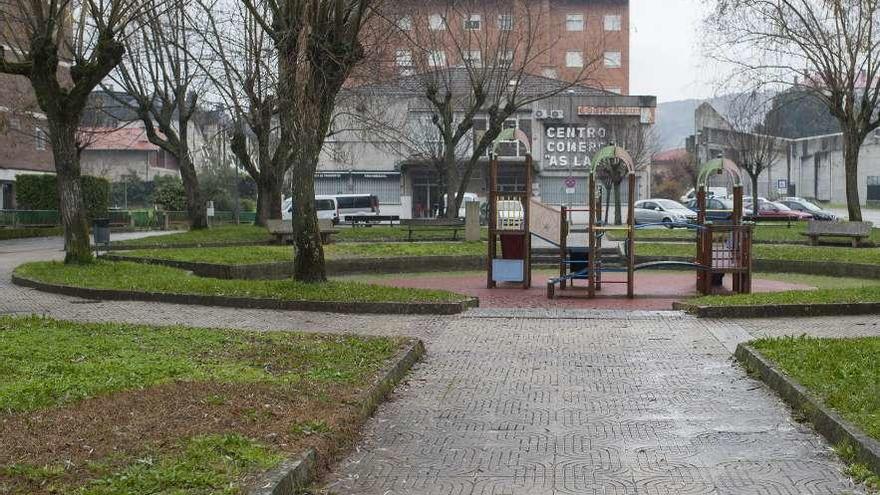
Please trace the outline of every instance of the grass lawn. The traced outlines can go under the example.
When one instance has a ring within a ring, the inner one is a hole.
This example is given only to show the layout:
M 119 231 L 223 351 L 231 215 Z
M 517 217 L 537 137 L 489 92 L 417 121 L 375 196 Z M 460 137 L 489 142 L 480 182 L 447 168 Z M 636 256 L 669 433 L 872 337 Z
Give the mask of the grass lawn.
M 399 339 L 312 335 L 292 332 L 253 332 L 175 327 L 156 327 L 121 324 L 81 324 L 41 318 L 1 316 L 0 323 L 0 433 L 4 448 L 0 450 L 0 492 L 15 494 L 69 494 L 88 495 L 173 493 L 178 495 L 239 494 L 252 477 L 310 446 L 331 457 L 350 443 L 359 426 L 356 402 L 361 390 L 371 382 L 380 368 L 403 345 Z
M 823 247 L 802 246 L 794 245 L 753 245 L 753 256 L 757 259 L 833 262 L 863 264 L 880 264 L 880 248 Z M 695 256 L 695 243 L 650 243 L 642 242 L 636 244 L 636 254 L 646 256 Z
M 67 265 L 57 262 L 37 262 L 21 265 L 14 271 L 18 275 L 43 282 L 90 288 L 144 291 L 163 293 L 214 295 L 291 300 L 348 302 L 456 302 L 464 300 L 465 296 L 446 291 L 438 290 L 399 288 L 344 281 L 331 281 L 320 284 L 310 284 L 287 280 L 223 280 L 193 276 L 183 270 L 157 265 L 146 266 L 140 263 L 99 261 L 88 265 Z
M 845 339 L 826 339 L 803 337 L 784 337 L 786 338 L 761 339 L 751 343 L 755 348 L 801 384 L 825 404 L 859 427 L 867 434 L 880 441 L 880 351 L 880 337 Z M 854 474 L 862 472 L 858 477 L 880 489 L 880 473 L 869 474 L 865 467 L 851 466 L 850 471 Z
M 800 233 L 806 232 L 807 226 L 806 222 L 793 223 L 789 228 L 785 223 L 773 224 L 758 224 L 754 230 L 754 239 L 756 243 L 804 243 L 808 239 Z M 691 229 L 675 229 L 653 228 L 651 229 L 637 229 L 636 234 L 636 241 L 674 241 L 695 239 L 696 231 Z M 880 244 L 880 228 L 874 228 L 868 240 Z M 825 238 L 822 242 L 833 242 L 849 246 L 849 240 L 845 238 Z M 621 240 L 624 234 L 612 231 L 608 235 L 613 239 Z
M 293 246 L 238 246 L 236 247 L 133 250 L 114 254 L 126 256 L 190 262 L 199 262 L 238 265 L 289 261 L 293 261 Z M 389 242 L 387 243 L 336 243 L 324 246 L 326 259 L 357 258 L 378 258 L 424 256 L 451 256 L 486 255 L 486 244 L 482 242 L 429 242 L 411 243 Z
M 251 225 L 229 225 L 192 231 L 185 231 L 178 233 L 140 238 L 111 243 L 115 246 L 126 246 L 131 247 L 160 245 L 169 246 L 205 243 L 234 242 L 255 242 L 270 241 L 270 236 L 265 228 Z

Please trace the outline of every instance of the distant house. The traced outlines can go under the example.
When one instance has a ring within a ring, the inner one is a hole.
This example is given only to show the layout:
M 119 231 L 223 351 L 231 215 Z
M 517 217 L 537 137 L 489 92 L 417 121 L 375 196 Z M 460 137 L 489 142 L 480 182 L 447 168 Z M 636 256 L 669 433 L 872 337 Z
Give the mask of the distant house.
M 176 158 L 147 139 L 146 132 L 143 127 L 135 123 L 125 127 L 111 128 L 102 127 L 82 129 L 81 134 L 88 144 L 81 154 L 82 174 L 107 178 L 110 182 L 119 182 L 123 176 L 137 175 L 141 180 L 148 181 L 159 175 L 180 175 Z

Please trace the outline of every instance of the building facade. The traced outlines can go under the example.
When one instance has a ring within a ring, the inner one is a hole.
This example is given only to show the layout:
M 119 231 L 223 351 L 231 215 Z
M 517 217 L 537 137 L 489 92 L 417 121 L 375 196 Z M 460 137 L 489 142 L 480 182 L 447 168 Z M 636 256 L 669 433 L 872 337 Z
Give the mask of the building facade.
M 393 2 L 394 11 L 385 13 L 372 29 L 368 31 L 366 45 L 376 48 L 368 55 L 376 59 L 377 64 L 368 64 L 368 69 L 359 73 L 359 82 L 371 82 L 383 76 L 404 76 L 428 70 L 492 63 L 496 60 L 522 61 L 525 72 L 550 78 L 579 83 L 623 95 L 629 94 L 630 62 L 630 21 L 628 0 L 503 0 L 492 2 L 481 0 L 428 0 L 423 2 Z M 381 66 L 380 75 L 369 71 Z
M 367 105 L 379 108 L 388 121 L 356 130 L 352 128 L 332 135 L 327 141 L 316 175 L 316 194 L 377 194 L 382 214 L 399 215 L 402 219 L 437 216 L 445 205 L 443 176 L 426 156 L 437 138 L 431 132 L 433 111 L 417 87 L 417 75 L 390 82 L 358 89 L 370 99 L 368 103 L 358 100 L 357 106 Z M 527 138 L 530 148 L 516 141 L 502 142 L 498 150 L 501 161 L 522 159 L 531 150 L 534 167 L 533 194 L 546 203 L 558 205 L 578 205 L 586 203 L 587 178 L 592 156 L 603 146 L 612 143 L 624 146 L 633 133 L 646 133 L 655 121 L 656 98 L 648 96 L 624 96 L 576 85 L 556 95 L 526 105 L 508 119 L 504 127 L 519 129 Z M 484 200 L 488 193 L 487 155 L 471 178 L 466 190 Z M 637 193 L 640 198 L 650 195 L 650 172 L 648 160 L 638 160 Z M 460 153 L 461 159 L 469 157 L 473 148 L 474 136 L 486 130 L 486 116 L 476 113 L 472 132 Z M 563 81 L 528 75 L 524 83 L 536 87 L 536 91 L 545 92 L 548 85 L 565 85 Z M 502 174 L 501 183 L 516 180 L 515 176 Z M 341 107 L 340 112 L 358 111 Z

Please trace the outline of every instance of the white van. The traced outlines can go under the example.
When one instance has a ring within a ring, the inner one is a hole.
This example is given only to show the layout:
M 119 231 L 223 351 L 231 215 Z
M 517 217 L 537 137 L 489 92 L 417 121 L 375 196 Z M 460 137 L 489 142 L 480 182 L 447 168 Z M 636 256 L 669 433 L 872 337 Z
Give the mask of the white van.
M 335 196 L 317 195 L 315 198 L 315 207 L 318 219 L 330 219 L 334 225 L 339 223 L 339 214 L 337 201 Z M 289 220 L 292 218 L 292 198 L 285 198 L 282 203 L 282 219 Z
M 460 218 L 465 218 L 466 214 L 466 202 L 479 202 L 479 196 L 475 193 L 469 193 L 467 192 L 463 194 L 463 198 L 459 209 L 458 216 Z M 444 210 L 448 208 L 448 204 L 447 199 L 448 195 L 444 194 L 443 198 L 444 204 Z
M 726 187 L 708 187 L 707 192 L 707 198 L 712 198 L 712 197 L 720 199 L 727 198 L 729 195 L 728 191 Z M 681 196 L 680 201 L 681 203 L 685 204 L 696 197 L 696 192 L 694 188 L 690 188 L 685 195 Z
M 337 210 L 339 217 L 343 220 L 347 220 L 346 216 L 378 216 L 380 213 L 378 196 L 369 194 L 340 194 L 333 196 L 337 204 Z

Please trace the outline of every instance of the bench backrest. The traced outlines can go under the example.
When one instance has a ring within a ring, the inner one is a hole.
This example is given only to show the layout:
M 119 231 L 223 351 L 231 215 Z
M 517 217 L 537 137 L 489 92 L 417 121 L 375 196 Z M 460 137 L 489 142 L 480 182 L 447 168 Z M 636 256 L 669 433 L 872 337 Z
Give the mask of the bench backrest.
M 455 227 L 464 226 L 464 221 L 459 219 L 448 219 L 439 218 L 435 219 L 400 219 L 401 225 L 407 226 L 444 227 Z
M 869 236 L 873 224 L 870 222 L 837 222 L 819 221 L 811 220 L 808 225 L 808 234 L 813 235 L 836 235 Z
M 267 220 L 267 228 L 270 234 L 293 234 L 293 229 L 291 220 L 282 220 L 276 219 L 274 220 Z M 334 230 L 333 229 L 332 219 L 318 219 L 319 230 L 323 232 Z

